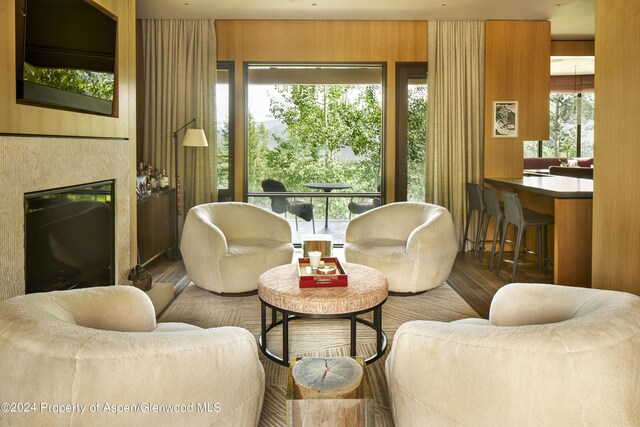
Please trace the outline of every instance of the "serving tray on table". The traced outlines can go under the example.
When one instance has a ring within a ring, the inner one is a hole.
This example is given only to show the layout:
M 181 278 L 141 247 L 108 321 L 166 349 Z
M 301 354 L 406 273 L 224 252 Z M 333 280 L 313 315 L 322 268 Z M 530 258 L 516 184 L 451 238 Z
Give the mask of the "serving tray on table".
M 315 288 L 338 287 L 344 287 L 348 286 L 348 277 L 343 267 L 338 258 L 332 257 L 325 257 L 321 258 L 321 264 L 317 271 L 312 271 L 311 267 L 309 263 L 309 258 L 298 258 L 298 271 L 300 288 Z M 328 271 L 324 268 L 334 269 L 334 271 Z

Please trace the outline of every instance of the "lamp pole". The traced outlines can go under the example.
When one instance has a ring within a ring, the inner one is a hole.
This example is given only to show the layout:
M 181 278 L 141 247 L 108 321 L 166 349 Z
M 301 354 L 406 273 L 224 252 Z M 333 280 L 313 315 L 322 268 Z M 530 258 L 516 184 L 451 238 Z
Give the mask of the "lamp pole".
M 176 193 L 175 196 L 175 202 L 176 214 L 174 230 L 174 245 L 171 258 L 174 262 L 182 258 L 179 249 L 179 227 L 180 205 L 180 180 L 178 168 L 179 163 L 178 160 L 178 133 L 183 130 L 196 121 L 194 117 L 193 119 L 172 133 L 174 141 L 174 158 L 175 186 Z

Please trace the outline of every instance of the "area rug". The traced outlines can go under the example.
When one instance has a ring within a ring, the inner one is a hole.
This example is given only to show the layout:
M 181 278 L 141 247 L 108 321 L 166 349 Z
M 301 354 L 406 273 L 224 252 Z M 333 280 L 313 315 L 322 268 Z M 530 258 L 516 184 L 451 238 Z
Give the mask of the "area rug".
M 260 303 L 257 295 L 240 297 L 222 297 L 201 289 L 190 283 L 160 317 L 159 322 L 183 322 L 206 328 L 222 326 L 239 326 L 247 329 L 257 337 L 260 330 Z M 389 340 L 389 350 L 395 333 L 400 325 L 410 320 L 434 320 L 447 322 L 468 317 L 480 317 L 447 283 L 437 288 L 416 296 L 402 297 L 390 296 L 383 308 L 383 328 Z M 291 356 L 345 356 L 349 354 L 349 321 L 337 319 L 303 319 L 290 323 L 289 340 Z M 287 380 L 287 368 L 276 364 L 259 353 L 265 370 L 266 380 L 265 397 L 259 426 L 282 427 L 285 420 L 285 399 Z M 385 356 L 366 367 L 374 393 L 376 408 L 376 426 L 393 426 L 384 371 Z M 358 324 L 357 354 L 366 356 L 375 353 L 375 334 L 370 329 Z M 275 328 L 269 335 L 269 347 L 278 354 L 281 347 L 281 331 Z

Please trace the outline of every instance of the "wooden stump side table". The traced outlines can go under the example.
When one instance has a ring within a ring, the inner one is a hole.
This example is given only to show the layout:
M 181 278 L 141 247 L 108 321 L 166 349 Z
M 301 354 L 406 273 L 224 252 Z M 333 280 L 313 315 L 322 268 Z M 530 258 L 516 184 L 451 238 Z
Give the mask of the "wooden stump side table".
M 322 427 L 375 427 L 375 402 L 363 358 L 337 357 L 333 358 L 307 357 L 298 359 L 294 357 L 289 372 L 289 377 L 286 396 L 287 416 L 286 425 L 292 427 L 302 427 L 311 425 Z M 326 381 L 333 373 L 336 381 Z

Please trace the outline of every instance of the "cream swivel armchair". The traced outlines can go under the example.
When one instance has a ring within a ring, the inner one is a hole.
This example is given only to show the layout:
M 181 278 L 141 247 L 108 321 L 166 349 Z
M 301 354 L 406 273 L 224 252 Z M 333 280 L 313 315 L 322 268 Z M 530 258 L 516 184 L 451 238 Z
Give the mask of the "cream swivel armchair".
M 386 364 L 386 375 L 395 425 L 399 427 L 431 425 L 482 426 L 637 426 L 640 422 L 640 298 L 629 293 L 553 285 L 515 283 L 505 286 L 496 293 L 491 305 L 489 320 L 466 319 L 450 323 L 419 321 L 405 323 L 397 330 Z
M 386 275 L 389 285 L 389 291 L 400 293 L 419 293 L 439 286 L 449 277 L 457 252 L 457 246 L 453 222 L 450 214 L 444 207 L 424 203 L 401 202 L 384 205 L 368 211 L 353 219 L 347 225 L 344 248 L 346 261 L 374 267 Z
M 258 356 L 255 337 L 245 329 L 234 327 L 203 329 L 188 324 L 156 322 L 152 303 L 145 293 L 131 286 L 111 286 L 31 294 L 0 302 L 0 402 L 15 402 L 20 405 L 18 412 L 0 412 L 0 425 L 25 426 L 59 426 L 129 425 L 142 426 L 181 425 L 256 426 L 260 417 L 265 385 L 264 372 Z M 23 408 L 26 403 L 36 404 L 28 412 Z M 170 409 L 159 409 L 151 405 L 164 405 Z
M 285 219 L 264 209 L 245 203 L 227 202 L 198 205 L 190 209 L 185 220 L 180 247 L 185 266 L 190 279 L 199 287 L 218 293 L 237 293 L 256 291 L 258 277 L 266 271 L 274 267 L 292 262 L 293 248 L 290 225 Z

